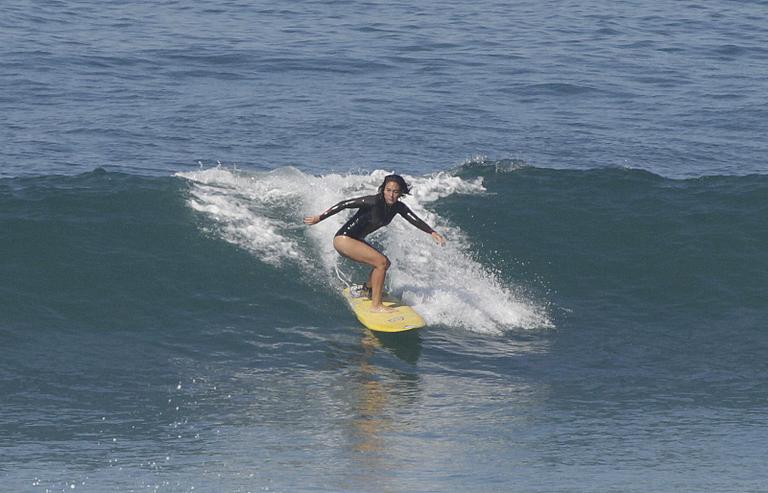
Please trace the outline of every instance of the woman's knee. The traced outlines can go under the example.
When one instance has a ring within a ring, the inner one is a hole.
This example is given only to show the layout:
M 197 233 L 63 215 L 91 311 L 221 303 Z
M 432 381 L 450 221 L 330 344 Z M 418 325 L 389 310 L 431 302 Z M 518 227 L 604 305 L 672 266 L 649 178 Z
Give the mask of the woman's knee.
M 388 257 L 381 255 L 381 258 L 379 258 L 374 266 L 376 268 L 386 270 L 391 266 L 391 263 Z

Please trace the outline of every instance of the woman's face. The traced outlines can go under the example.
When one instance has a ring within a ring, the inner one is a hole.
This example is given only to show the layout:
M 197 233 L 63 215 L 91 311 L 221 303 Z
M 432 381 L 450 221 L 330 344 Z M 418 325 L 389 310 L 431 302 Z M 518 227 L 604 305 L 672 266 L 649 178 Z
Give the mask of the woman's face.
M 402 192 L 398 182 L 390 181 L 385 184 L 383 192 L 384 197 L 385 201 L 388 205 L 393 205 L 400 197 Z

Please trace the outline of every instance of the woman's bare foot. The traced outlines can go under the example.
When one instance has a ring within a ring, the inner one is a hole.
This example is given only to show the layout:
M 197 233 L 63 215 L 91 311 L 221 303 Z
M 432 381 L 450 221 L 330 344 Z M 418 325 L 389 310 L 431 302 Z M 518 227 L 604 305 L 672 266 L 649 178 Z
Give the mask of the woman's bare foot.
M 382 305 L 378 307 L 373 307 L 373 305 L 370 309 L 370 311 L 374 313 L 389 313 L 396 312 L 396 310 L 392 308 Z

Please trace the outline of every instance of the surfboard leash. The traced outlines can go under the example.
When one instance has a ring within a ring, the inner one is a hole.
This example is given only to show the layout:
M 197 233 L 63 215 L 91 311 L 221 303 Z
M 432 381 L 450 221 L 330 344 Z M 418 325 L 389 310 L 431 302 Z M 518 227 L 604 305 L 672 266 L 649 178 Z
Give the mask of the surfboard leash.
M 342 276 L 340 269 L 339 269 L 337 264 L 334 264 L 334 269 L 339 280 L 349 289 L 351 289 L 351 283 Z

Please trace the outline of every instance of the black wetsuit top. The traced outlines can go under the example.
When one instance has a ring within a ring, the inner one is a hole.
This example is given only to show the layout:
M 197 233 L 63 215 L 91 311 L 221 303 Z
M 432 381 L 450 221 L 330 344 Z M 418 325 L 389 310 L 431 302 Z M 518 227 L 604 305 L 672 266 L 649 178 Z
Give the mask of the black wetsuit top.
M 427 233 L 431 234 L 434 230 L 410 210 L 407 205 L 399 201 L 391 206 L 387 205 L 382 195 L 371 195 L 362 197 L 345 200 L 333 206 L 319 216 L 321 221 L 347 208 L 357 208 L 358 210 L 338 231 L 335 236 L 348 236 L 360 240 L 369 234 L 384 226 L 389 224 L 396 214 L 399 214 L 416 227 Z

